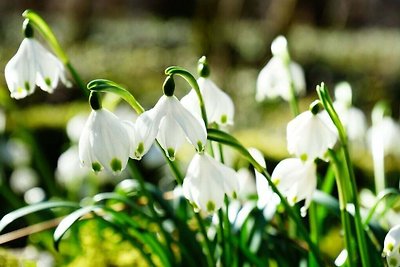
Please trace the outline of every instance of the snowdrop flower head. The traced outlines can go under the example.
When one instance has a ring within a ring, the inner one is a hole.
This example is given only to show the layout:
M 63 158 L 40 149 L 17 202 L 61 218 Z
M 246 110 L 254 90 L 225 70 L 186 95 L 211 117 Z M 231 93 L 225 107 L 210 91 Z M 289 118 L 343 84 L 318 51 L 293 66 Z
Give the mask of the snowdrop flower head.
M 304 95 L 306 87 L 304 72 L 300 65 L 290 59 L 289 53 L 287 49 L 287 41 L 282 35 L 274 40 L 271 46 L 271 49 L 273 56 L 263 69 L 260 72 L 257 79 L 256 88 L 256 101 L 262 101 L 265 99 L 272 99 L 280 97 L 287 101 L 291 99 L 291 88 L 293 85 L 296 95 Z
M 17 52 L 6 65 L 5 70 L 5 77 L 7 85 L 13 98 L 20 99 L 25 97 L 33 93 L 36 85 L 46 92 L 52 93 L 57 86 L 60 79 L 66 86 L 70 85 L 65 76 L 65 70 L 61 61 L 52 54 L 37 41 L 33 37 L 33 30 L 28 22 L 26 28 L 30 28 L 30 30 L 25 30 L 26 36 L 22 42 Z
M 196 211 L 202 210 L 211 213 L 223 206 L 225 194 L 229 197 L 235 197 L 239 189 L 237 173 L 232 169 L 217 161 L 205 153 L 196 153 L 189 165 L 182 186 L 184 196 L 192 203 Z
M 377 151 L 382 151 L 385 156 L 390 154 L 396 156 L 400 156 L 400 138 L 399 140 L 400 132 L 400 125 L 392 118 L 388 116 L 384 116 L 380 121 L 374 123 L 372 127 L 368 130 L 368 134 L 367 134 L 371 151 L 373 153 L 377 153 Z
M 386 236 L 384 240 L 384 246 L 382 255 L 385 256 L 389 267 L 396 267 L 400 266 L 400 225 L 397 225 L 390 229 Z
M 175 85 L 172 76 L 168 76 L 163 86 L 164 94 L 152 109 L 144 113 L 138 118 L 137 124 L 137 128 L 140 132 L 142 127 L 147 131 L 151 137 L 156 133 L 157 139 L 169 158 L 174 161 L 176 152 L 185 140 L 186 139 L 193 145 L 198 152 L 203 152 L 207 139 L 207 134 L 204 122 L 192 115 L 179 101 L 174 95 L 174 91 Z M 139 125 L 140 122 L 142 126 Z
M 311 106 L 309 110 L 302 113 L 289 122 L 287 126 L 287 148 L 290 153 L 304 160 L 310 160 L 312 161 L 317 158 L 324 159 L 328 149 L 333 148 L 337 140 L 338 135 L 336 130 L 331 122 L 326 120 L 326 116 L 323 116 L 323 113 L 319 113 L 319 103 L 315 102 Z
M 82 165 L 91 167 L 96 172 L 100 171 L 104 168 L 115 173 L 118 173 L 124 169 L 127 163 L 131 150 L 129 133 L 124 123 L 116 116 L 108 110 L 103 108 L 93 109 L 87 120 L 82 132 L 79 142 L 79 157 Z
M 339 82 L 335 87 L 335 101 L 333 104 L 338 115 L 346 130 L 348 138 L 353 141 L 363 141 L 367 130 L 367 123 L 366 118 L 364 114 L 361 110 L 357 108 L 352 106 L 352 90 L 350 84 L 346 82 Z
M 301 215 L 305 216 L 308 208 L 311 202 L 313 193 L 316 189 L 317 185 L 316 164 L 312 161 L 303 161 L 298 158 L 289 158 L 281 161 L 275 168 L 271 176 L 271 178 L 274 183 L 278 188 L 287 198 L 290 204 L 293 205 L 300 201 L 305 200 L 304 206 L 301 209 Z
M 199 61 L 199 73 L 201 77 L 196 80 L 199 86 L 203 99 L 207 115 L 208 123 L 216 123 L 222 126 L 229 125 L 233 125 L 234 117 L 234 107 L 233 102 L 229 95 L 222 91 L 213 81 L 208 78 L 209 72 L 208 65 L 204 56 Z M 194 115 L 201 120 L 201 115 L 200 104 L 196 93 L 193 88 L 188 94 L 181 99 L 182 105 L 190 111 Z

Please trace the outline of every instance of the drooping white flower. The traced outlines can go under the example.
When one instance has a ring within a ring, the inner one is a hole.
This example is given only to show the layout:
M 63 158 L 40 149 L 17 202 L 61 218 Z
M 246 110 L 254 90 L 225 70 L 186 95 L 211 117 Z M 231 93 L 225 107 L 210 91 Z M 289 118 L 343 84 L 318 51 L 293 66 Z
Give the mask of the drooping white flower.
M 280 203 L 280 199 L 273 191 L 266 178 L 255 169 L 256 189 L 258 195 L 257 206 L 259 209 L 263 210 L 263 214 L 266 219 L 269 220 L 272 218 L 275 213 L 277 205 Z M 264 168 L 266 168 L 266 163 L 263 154 L 258 150 L 254 148 L 250 148 L 249 151 L 255 160 Z
M 328 122 L 322 113 L 313 114 L 311 111 L 305 111 L 289 122 L 287 126 L 287 148 L 290 153 L 305 160 L 313 160 L 317 158 L 324 159 L 326 153 L 329 148 L 333 148 L 337 140 L 337 132 L 332 123 Z
M 79 156 L 82 165 L 91 167 L 94 171 L 98 172 L 104 168 L 113 172 L 119 172 L 125 168 L 131 151 L 130 141 L 130 137 L 126 126 L 119 118 L 109 111 L 103 108 L 100 108 L 91 112 L 82 132 L 79 142 Z
M 389 230 L 384 240 L 383 256 L 385 256 L 389 267 L 399 267 L 400 265 L 400 225 L 397 225 Z
M 379 121 L 374 124 L 368 131 L 367 135 L 370 147 L 373 154 L 391 155 L 400 156 L 400 126 L 392 117 L 385 116 Z
M 312 161 L 303 161 L 298 158 L 289 158 L 281 161 L 275 168 L 271 176 L 271 178 L 274 183 L 283 194 L 287 197 L 289 204 L 293 205 L 300 201 L 305 200 L 304 206 L 301 209 L 301 213 L 304 217 L 311 202 L 314 191 L 316 190 L 317 185 L 316 164 Z
M 136 122 L 136 127 L 137 131 L 142 132 L 141 137 L 147 140 L 155 134 L 157 135 L 157 139 L 164 150 L 170 159 L 174 159 L 176 152 L 185 140 L 185 138 L 200 152 L 204 150 L 207 138 L 207 133 L 204 123 L 189 112 L 179 101 L 174 95 L 171 96 L 163 95 L 152 109 L 141 114 Z M 149 149 L 146 146 L 144 141 L 145 149 Z
M 335 101 L 333 104 L 336 111 L 343 125 L 345 126 L 348 138 L 352 141 L 361 141 L 364 139 L 367 129 L 367 125 L 366 118 L 363 112 L 359 109 L 353 106 L 352 105 L 352 90 L 350 84 L 346 82 L 339 82 L 335 87 Z
M 207 115 L 208 123 L 216 123 L 223 126 L 226 125 L 233 125 L 234 115 L 234 107 L 233 102 L 229 96 L 229 95 L 222 91 L 213 81 L 209 79 L 204 77 L 200 77 L 197 81 L 202 95 Z M 181 99 L 181 102 L 185 108 L 187 108 L 192 114 L 201 119 L 201 113 L 199 101 L 196 93 L 193 88 L 188 94 Z
M 196 153 L 189 165 L 182 186 L 184 196 L 192 203 L 196 211 L 202 210 L 209 212 L 213 212 L 219 209 L 224 204 L 224 196 L 234 197 L 239 188 L 237 173 L 232 169 L 217 161 L 205 153 L 202 154 Z
M 259 74 L 257 79 L 256 90 L 256 101 L 262 101 L 267 98 L 272 99 L 280 97 L 287 101 L 291 99 L 291 86 L 293 85 L 295 93 L 298 95 L 304 94 L 306 87 L 304 73 L 300 65 L 290 60 L 287 48 L 287 41 L 283 36 L 279 36 L 272 42 L 271 49 L 273 56 Z
M 63 65 L 59 59 L 58 59 L 33 38 L 25 38 L 22 42 L 17 52 L 6 65 L 5 70 L 5 77 L 7 85 L 11 93 L 11 97 L 18 99 L 23 98 L 33 93 L 36 85 L 46 92 L 52 93 L 57 86 L 60 79 L 66 86 L 70 85 L 65 76 L 65 70 Z

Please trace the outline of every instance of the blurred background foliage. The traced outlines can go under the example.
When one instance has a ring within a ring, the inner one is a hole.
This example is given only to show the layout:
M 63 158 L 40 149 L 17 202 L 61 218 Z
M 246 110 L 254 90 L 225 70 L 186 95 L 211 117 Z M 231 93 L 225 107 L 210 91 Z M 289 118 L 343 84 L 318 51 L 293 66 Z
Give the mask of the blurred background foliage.
M 271 166 L 287 155 L 285 139 L 286 125 L 291 116 L 287 103 L 281 101 L 255 102 L 255 84 L 258 73 L 271 57 L 270 44 L 275 37 L 281 34 L 287 37 L 292 58 L 304 67 L 307 84 L 307 96 L 301 99 L 301 109 L 305 110 L 316 97 L 315 86 L 323 81 L 332 89 L 336 83 L 345 80 L 353 86 L 353 104 L 364 110 L 368 117 L 373 106 L 378 100 L 385 99 L 389 102 L 395 118 L 399 117 L 400 85 L 400 17 L 398 13 L 400 1 L 394 0 L 296 0 L 157 0 L 118 0 L 112 1 L 68 0 L 62 1 L 40 0 L 0 1 L 0 66 L 4 67 L 16 51 L 23 37 L 21 30 L 22 20 L 21 13 L 26 9 L 30 8 L 38 12 L 49 24 L 85 82 L 98 78 L 106 78 L 126 86 L 146 109 L 152 107 L 160 95 L 166 66 L 179 65 L 195 73 L 197 61 L 202 55 L 207 55 L 211 69 L 211 77 L 220 87 L 231 95 L 236 105 L 235 134 L 247 146 L 257 146 L 265 152 Z M 75 115 L 90 109 L 78 88 L 60 88 L 52 95 L 39 90 L 25 99 L 17 101 L 10 98 L 4 79 L 4 75 L 0 75 L 0 107 L 6 114 L 6 130 L 0 146 L 5 146 L 5 139 L 21 136 L 21 129 L 25 129 L 37 140 L 41 155 L 48 163 L 47 168 L 33 164 L 33 168 L 40 169 L 53 179 L 58 157 L 70 145 L 65 132 L 66 122 Z M 372 178 L 372 166 L 369 154 L 364 151 L 357 151 L 359 177 Z M 394 184 L 398 185 L 398 160 L 393 159 L 391 165 L 395 167 L 389 174 Z M 177 80 L 177 95 L 182 96 L 189 89 L 183 81 Z M 18 206 L 7 205 L 0 210 L 1 216 Z M 12 169 L 4 168 L 4 173 L 7 181 Z M 1 153 L 2 161 L 7 161 L 5 153 Z M 371 184 L 367 180 L 360 183 Z

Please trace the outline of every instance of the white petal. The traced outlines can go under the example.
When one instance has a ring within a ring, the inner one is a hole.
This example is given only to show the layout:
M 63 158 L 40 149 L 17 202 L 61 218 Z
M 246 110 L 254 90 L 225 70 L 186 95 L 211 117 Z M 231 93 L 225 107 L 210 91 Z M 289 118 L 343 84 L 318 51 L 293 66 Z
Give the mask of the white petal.
M 180 147 L 185 140 L 185 136 L 181 126 L 177 123 L 175 119 L 171 114 L 167 114 L 160 122 L 159 131 L 157 138 L 161 146 L 165 151 L 170 159 L 173 160 L 176 152 Z
M 320 114 L 314 115 L 309 111 L 307 111 L 302 113 L 287 124 L 287 146 L 289 153 L 293 154 L 304 159 L 314 160 L 315 158 L 319 158 L 323 159 L 328 148 L 332 148 L 336 142 L 337 138 L 337 134 L 323 120 Z
M 158 132 L 161 115 L 158 108 L 154 106 L 154 108 L 144 112 L 137 119 L 135 125 L 135 131 L 137 135 L 136 141 L 133 145 L 133 154 L 130 156 L 135 159 L 141 159 L 143 155 L 145 155 L 149 150 L 154 142 Z
M 91 136 L 91 131 L 95 114 L 93 110 L 88 118 L 82 131 L 81 134 L 79 141 L 79 156 L 81 164 L 90 168 L 92 168 L 92 164 L 96 161 L 94 156 L 92 146 L 93 148 L 93 139 Z
M 196 93 L 194 89 L 191 89 L 188 94 L 183 97 L 180 101 L 182 105 L 194 115 L 198 120 L 202 120 L 202 118 L 200 106 L 198 98 Z M 208 112 L 207 115 L 208 117 Z
M 11 60 L 7 64 L 5 68 L 5 78 L 9 89 L 11 93 L 11 97 L 18 99 L 23 98 L 30 94 L 34 93 L 35 83 L 35 76 L 36 64 L 33 59 L 32 44 L 32 40 L 26 37 L 22 42 L 17 52 Z
M 60 60 L 43 47 L 40 43 L 33 39 L 33 46 L 35 53 L 35 57 L 37 62 L 36 77 L 36 84 L 43 90 L 52 93 L 57 86 L 60 77 L 64 75 L 64 69 L 63 65 Z
M 220 125 L 232 125 L 234 117 L 234 106 L 232 101 L 230 97 L 213 83 L 210 79 L 202 78 L 197 79 L 202 94 L 205 105 L 208 121 L 210 123 L 214 122 Z
M 175 96 L 171 96 L 173 97 L 168 97 L 168 104 L 169 112 L 171 112 L 176 121 L 180 126 L 184 132 L 190 143 L 195 146 L 198 151 L 202 151 L 203 150 L 207 140 L 207 134 L 206 129 L 204 123 L 200 121 L 190 113 L 187 109 L 183 107 L 181 103 L 177 100 Z

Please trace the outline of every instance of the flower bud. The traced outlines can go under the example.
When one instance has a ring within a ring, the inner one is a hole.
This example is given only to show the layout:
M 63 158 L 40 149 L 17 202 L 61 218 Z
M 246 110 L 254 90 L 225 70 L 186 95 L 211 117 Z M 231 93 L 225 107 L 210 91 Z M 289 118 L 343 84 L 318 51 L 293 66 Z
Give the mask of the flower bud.
M 166 96 L 173 96 L 175 88 L 175 83 L 172 75 L 169 76 L 168 75 L 164 82 L 163 87 L 163 91 Z

